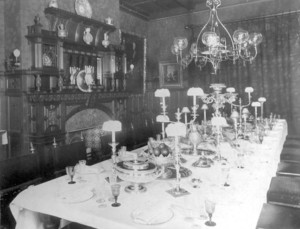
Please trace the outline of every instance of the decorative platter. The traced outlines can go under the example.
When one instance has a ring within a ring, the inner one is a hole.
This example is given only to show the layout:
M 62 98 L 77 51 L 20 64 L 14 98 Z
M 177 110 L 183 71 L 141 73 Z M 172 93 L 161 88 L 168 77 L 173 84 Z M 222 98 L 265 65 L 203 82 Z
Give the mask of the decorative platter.
M 45 53 L 44 52 L 42 59 L 44 67 L 45 66 L 52 66 L 52 61 L 50 57 Z
M 89 92 L 88 88 L 89 90 L 89 88 L 87 84 L 86 85 L 85 76 L 85 70 L 81 70 L 77 75 L 76 78 L 76 82 L 79 89 L 84 92 Z
M 92 9 L 90 3 L 89 4 L 88 0 L 76 0 L 75 3 L 75 10 L 78 15 L 83 16 L 89 18 L 93 17 L 92 16 Z

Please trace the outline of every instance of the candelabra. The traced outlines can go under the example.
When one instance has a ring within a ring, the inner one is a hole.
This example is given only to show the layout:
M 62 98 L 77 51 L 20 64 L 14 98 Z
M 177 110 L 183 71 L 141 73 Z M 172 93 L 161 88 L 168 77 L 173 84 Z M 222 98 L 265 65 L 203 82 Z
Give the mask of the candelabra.
M 175 122 L 177 123 L 171 123 L 167 126 L 166 131 L 168 137 L 174 137 L 175 141 L 175 159 L 176 179 L 176 187 L 173 189 L 167 191 L 167 192 L 176 197 L 184 195 L 189 194 L 186 190 L 180 187 L 180 181 L 181 177 L 180 172 L 180 156 L 179 141 L 179 137 L 185 137 L 186 135 L 186 126 L 185 124 L 180 122 Z
M 213 89 L 213 93 L 209 94 L 205 94 L 201 97 L 202 101 L 206 104 L 210 104 L 213 103 L 213 107 L 215 111 L 215 116 L 221 116 L 220 109 L 221 108 L 223 108 L 225 103 L 233 103 L 236 99 L 237 94 L 233 92 L 235 92 L 234 88 L 227 88 L 227 92 L 222 94 L 222 89 L 226 87 L 224 84 L 211 84 L 210 87 L 211 88 Z
M 230 105 L 235 108 L 238 108 L 239 112 L 240 123 L 242 123 L 242 110 L 247 107 L 251 104 L 251 93 L 253 92 L 253 88 L 251 87 L 247 87 L 246 86 L 245 91 L 248 95 L 248 103 L 246 104 L 242 104 L 242 101 L 240 97 L 239 102 L 240 103 L 236 104 L 234 103 L 235 99 L 234 101 L 229 101 Z

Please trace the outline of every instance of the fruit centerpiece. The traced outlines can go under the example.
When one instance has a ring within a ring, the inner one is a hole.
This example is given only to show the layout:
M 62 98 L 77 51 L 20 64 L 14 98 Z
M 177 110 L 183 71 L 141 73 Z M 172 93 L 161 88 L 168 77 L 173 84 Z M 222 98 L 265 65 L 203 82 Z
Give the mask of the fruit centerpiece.
M 163 171 L 161 177 L 166 179 L 166 178 L 170 177 L 172 173 L 171 171 L 167 169 L 168 166 L 173 164 L 174 162 L 174 158 L 172 152 L 174 148 L 174 144 L 173 139 L 166 138 L 162 140 L 157 141 L 152 138 L 149 138 L 148 144 L 148 148 L 149 156 L 153 161 L 155 163 L 162 168 Z

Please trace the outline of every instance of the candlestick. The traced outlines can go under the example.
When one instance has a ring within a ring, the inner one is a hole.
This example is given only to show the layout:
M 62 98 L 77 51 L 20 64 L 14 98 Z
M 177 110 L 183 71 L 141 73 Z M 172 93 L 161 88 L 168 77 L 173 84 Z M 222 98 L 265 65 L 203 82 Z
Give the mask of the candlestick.
M 115 143 L 115 131 L 112 131 L 112 142 Z

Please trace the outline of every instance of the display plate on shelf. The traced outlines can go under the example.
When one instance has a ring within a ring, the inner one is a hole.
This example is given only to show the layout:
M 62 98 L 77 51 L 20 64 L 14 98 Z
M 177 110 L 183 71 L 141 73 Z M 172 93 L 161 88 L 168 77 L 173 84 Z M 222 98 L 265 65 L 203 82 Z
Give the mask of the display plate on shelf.
M 43 66 L 52 66 L 52 61 L 50 57 L 45 53 L 44 53 L 42 57 L 42 60 Z
M 85 77 L 85 70 L 81 70 L 77 75 L 76 78 L 76 82 L 79 89 L 84 92 L 89 92 L 88 89 L 88 85 L 86 84 Z
M 92 9 L 90 3 L 89 4 L 88 0 L 76 0 L 75 3 L 75 10 L 78 15 L 83 16 L 89 18 L 93 17 L 92 16 Z

